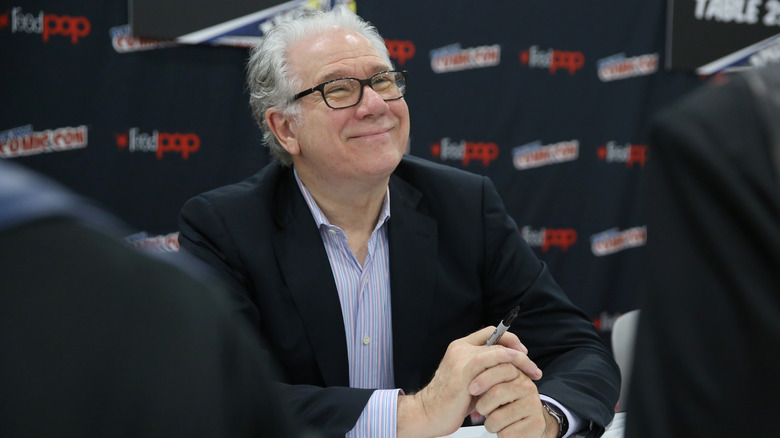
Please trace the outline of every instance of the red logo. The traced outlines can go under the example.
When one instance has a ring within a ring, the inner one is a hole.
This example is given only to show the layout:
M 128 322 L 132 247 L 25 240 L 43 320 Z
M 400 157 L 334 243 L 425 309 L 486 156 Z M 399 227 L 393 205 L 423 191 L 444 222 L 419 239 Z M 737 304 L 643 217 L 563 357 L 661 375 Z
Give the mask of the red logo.
M 50 14 L 46 14 L 44 18 L 43 37 L 43 41 L 47 43 L 49 35 L 55 35 L 70 36 L 72 44 L 76 44 L 79 38 L 87 36 L 91 29 L 91 25 L 88 19 L 84 17 L 73 17 L 65 15 L 61 16 Z
M 86 17 L 65 15 L 45 14 L 42 10 L 36 15 L 29 13 L 24 13 L 20 7 L 14 7 L 11 11 L 10 25 L 12 33 L 22 32 L 23 33 L 40 33 L 44 42 L 48 42 L 50 36 L 60 35 L 70 38 L 72 44 L 76 44 L 79 39 L 89 35 L 91 28 L 91 23 Z M 0 18 L 0 25 L 4 21 Z M 7 12 L 5 23 L 7 24 Z
M 499 147 L 496 143 L 470 142 L 462 141 L 458 143 L 452 142 L 449 138 L 445 138 L 440 143 L 431 145 L 431 152 L 434 157 L 437 157 L 441 160 L 460 160 L 464 166 L 468 165 L 471 161 L 480 161 L 486 167 L 499 156 Z
M 563 251 L 565 251 L 577 242 L 578 236 L 576 230 L 571 228 L 559 229 L 553 229 L 543 228 L 535 230 L 525 225 L 520 231 L 522 236 L 529 246 L 536 247 L 540 247 L 543 252 L 547 252 L 550 247 L 558 247 Z
M 5 13 L 0 14 L 0 29 L 5 29 L 3 28 L 9 27 L 9 19 L 10 11 L 6 11 Z
M 647 160 L 647 145 L 635 145 L 631 144 L 619 145 L 615 142 L 609 142 L 598 148 L 597 153 L 598 158 L 607 162 L 625 162 L 627 167 L 633 167 L 633 163 L 638 163 L 642 168 Z
M 392 40 L 385 39 L 385 44 L 392 59 L 396 59 L 401 66 L 405 65 L 406 61 L 414 57 L 416 51 L 415 46 L 412 41 Z
M 200 147 L 201 141 L 198 135 L 193 133 L 173 133 L 159 132 L 155 129 L 151 134 L 140 132 L 139 128 L 130 128 L 127 133 L 114 134 L 117 146 L 121 150 L 126 149 L 130 152 L 155 152 L 157 159 L 161 159 L 165 153 L 172 152 L 181 154 L 182 158 L 186 160 L 193 153 L 197 152 Z
M 559 70 L 567 70 L 570 75 L 574 75 L 576 71 L 580 69 L 584 66 L 585 58 L 583 53 L 578 51 L 565 51 L 550 49 L 546 50 L 541 50 L 536 46 L 532 46 L 528 49 L 520 53 L 520 60 L 522 64 L 527 65 L 532 68 L 547 68 L 552 75 Z

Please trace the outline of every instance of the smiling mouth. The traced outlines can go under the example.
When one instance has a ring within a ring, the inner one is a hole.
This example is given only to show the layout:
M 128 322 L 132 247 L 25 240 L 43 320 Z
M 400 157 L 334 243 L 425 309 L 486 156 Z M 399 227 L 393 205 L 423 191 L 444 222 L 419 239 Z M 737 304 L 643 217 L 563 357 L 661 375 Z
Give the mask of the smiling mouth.
M 352 136 L 352 138 L 358 139 L 365 138 L 369 138 L 382 135 L 383 134 L 389 133 L 392 129 L 393 128 L 389 128 L 383 130 L 370 132 Z

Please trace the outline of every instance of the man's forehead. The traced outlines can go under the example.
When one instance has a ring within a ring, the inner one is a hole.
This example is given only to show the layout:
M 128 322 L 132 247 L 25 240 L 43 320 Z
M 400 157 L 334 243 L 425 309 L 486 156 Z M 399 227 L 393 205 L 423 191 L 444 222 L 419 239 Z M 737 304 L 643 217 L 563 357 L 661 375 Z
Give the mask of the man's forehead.
M 371 74 L 386 70 L 390 67 L 372 44 L 365 37 L 352 31 L 341 29 L 335 29 L 305 38 L 297 42 L 290 48 L 289 57 L 290 64 L 302 79 L 311 78 L 321 82 L 348 76 Z

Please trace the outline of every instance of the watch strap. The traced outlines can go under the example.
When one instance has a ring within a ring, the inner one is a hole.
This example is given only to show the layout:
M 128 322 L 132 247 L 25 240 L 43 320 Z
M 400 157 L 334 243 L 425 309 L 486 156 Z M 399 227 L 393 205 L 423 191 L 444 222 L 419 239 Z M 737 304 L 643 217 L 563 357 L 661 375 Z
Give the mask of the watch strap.
M 568 419 L 558 408 L 551 404 L 545 401 L 542 401 L 542 404 L 546 411 L 557 421 L 559 428 L 559 432 L 556 438 L 561 438 L 565 435 L 568 430 Z

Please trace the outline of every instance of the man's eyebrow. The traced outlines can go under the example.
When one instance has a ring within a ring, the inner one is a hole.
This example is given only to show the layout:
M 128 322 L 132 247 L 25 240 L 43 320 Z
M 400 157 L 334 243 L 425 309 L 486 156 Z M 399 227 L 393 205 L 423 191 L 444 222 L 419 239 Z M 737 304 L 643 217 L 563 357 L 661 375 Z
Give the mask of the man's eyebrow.
M 328 74 L 317 80 L 317 84 L 343 78 L 354 77 L 344 73 L 341 69 L 336 71 Z M 374 66 L 370 71 L 372 72 L 371 75 L 381 72 L 391 70 L 391 67 L 382 64 Z

